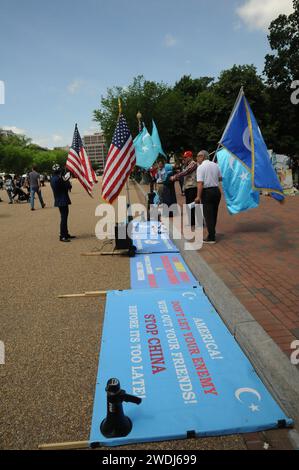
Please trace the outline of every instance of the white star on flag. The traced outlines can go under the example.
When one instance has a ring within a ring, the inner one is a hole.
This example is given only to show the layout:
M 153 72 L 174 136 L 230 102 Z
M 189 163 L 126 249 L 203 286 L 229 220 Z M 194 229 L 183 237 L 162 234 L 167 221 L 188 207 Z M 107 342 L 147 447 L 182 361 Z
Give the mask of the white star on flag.
M 249 407 L 253 413 L 259 411 L 260 411 L 258 406 L 257 406 L 253 404 Z
M 247 181 L 248 177 L 248 173 L 246 173 L 245 171 L 239 176 L 242 181 Z

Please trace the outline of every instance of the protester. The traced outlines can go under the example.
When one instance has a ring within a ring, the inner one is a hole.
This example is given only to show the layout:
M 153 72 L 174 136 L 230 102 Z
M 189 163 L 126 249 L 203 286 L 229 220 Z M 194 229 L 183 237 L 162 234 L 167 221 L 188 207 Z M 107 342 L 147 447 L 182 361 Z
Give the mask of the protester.
M 299 189 L 299 156 L 292 158 L 291 162 L 291 166 L 293 179 L 293 186 Z
M 176 210 L 174 208 L 177 203 L 177 201 L 175 189 L 175 184 L 171 179 L 174 173 L 174 166 L 166 162 L 165 167 L 166 172 L 164 184 L 163 199 L 163 203 L 169 208 L 173 207 L 171 211 L 170 209 L 167 216 L 172 217 L 176 214 Z
M 7 193 L 9 200 L 9 204 L 13 204 L 13 203 L 14 185 L 12 176 L 10 175 L 5 175 L 4 187 Z
M 4 190 L 3 189 L 4 182 L 2 176 L 0 176 L 0 190 Z
M 71 236 L 68 231 L 68 224 L 69 206 L 71 202 L 69 195 L 69 192 L 71 188 L 71 184 L 68 179 L 63 176 L 63 171 L 58 164 L 54 164 L 52 169 L 54 173 L 52 177 L 50 182 L 54 197 L 54 205 L 59 208 L 61 218 L 60 225 L 60 242 L 70 242 L 70 239 L 76 238 L 75 236 Z
M 203 213 L 208 233 L 208 237 L 204 239 L 204 243 L 212 244 L 216 244 L 216 229 L 218 210 L 221 198 L 221 192 L 219 188 L 219 183 L 222 179 L 220 170 L 217 164 L 208 160 L 209 156 L 208 151 L 202 150 L 197 155 L 197 161 L 198 165 L 197 174 L 197 185 L 198 183 L 197 196 L 194 202 L 203 204 Z
M 37 193 L 41 206 L 42 208 L 46 207 L 42 197 L 40 180 L 40 176 L 35 166 L 33 166 L 31 171 L 28 176 L 29 185 L 30 185 L 31 210 L 34 211 L 34 201 L 35 193 Z
M 197 164 L 193 159 L 193 155 L 192 151 L 187 151 L 183 154 L 184 162 L 184 170 L 181 172 L 174 175 L 171 179 L 173 182 L 179 180 L 184 176 L 184 183 L 183 188 L 186 200 L 186 205 L 190 204 L 194 202 L 197 195 L 197 182 L 196 178 Z M 195 226 L 195 207 L 191 211 L 187 209 L 189 220 L 189 225 Z
M 158 166 L 159 165 L 155 164 L 149 169 L 150 181 L 150 192 L 153 193 L 155 189 L 157 173 L 158 171 Z
M 181 195 L 184 196 L 185 196 L 184 189 L 184 177 L 182 176 L 180 176 L 178 182 L 179 180 L 179 183 L 181 191 Z M 176 174 L 180 174 L 183 170 L 183 165 L 180 163 L 176 163 L 174 167 L 174 169 Z
M 164 181 L 166 180 L 166 176 L 165 161 L 162 159 L 158 161 L 158 167 L 155 175 L 156 181 L 156 185 L 157 191 L 159 198 L 161 204 L 165 202 L 163 201 L 164 185 Z
M 13 201 L 18 196 L 17 202 L 19 202 L 24 201 L 29 202 L 29 195 L 24 192 L 22 188 L 24 184 L 24 179 L 22 176 L 16 175 L 15 174 L 14 181 L 14 186 Z

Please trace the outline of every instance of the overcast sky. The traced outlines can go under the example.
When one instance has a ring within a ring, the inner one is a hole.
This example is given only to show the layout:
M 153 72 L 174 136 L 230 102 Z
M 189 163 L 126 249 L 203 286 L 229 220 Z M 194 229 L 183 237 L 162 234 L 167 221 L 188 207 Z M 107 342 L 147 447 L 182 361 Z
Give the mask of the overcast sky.
M 18 132 L 24 132 L 40 145 L 52 147 L 70 144 L 76 121 L 82 134 L 95 129 L 96 124 L 92 120 L 92 111 L 99 106 L 101 97 L 111 85 L 127 86 L 135 75 L 142 74 L 148 79 L 172 84 L 183 75 L 217 77 L 221 71 L 237 64 L 255 64 L 262 73 L 265 55 L 269 50 L 267 35 L 269 23 L 281 13 L 292 13 L 292 0 L 89 0 L 82 1 L 74 0 L 0 0 L 0 80 L 5 82 L 5 104 L 0 104 L 0 127 L 10 128 Z

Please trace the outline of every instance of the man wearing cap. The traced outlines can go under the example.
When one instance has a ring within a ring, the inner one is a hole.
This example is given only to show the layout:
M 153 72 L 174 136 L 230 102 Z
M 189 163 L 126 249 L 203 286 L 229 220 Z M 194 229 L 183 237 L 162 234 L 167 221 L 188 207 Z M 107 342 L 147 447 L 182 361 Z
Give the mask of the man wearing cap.
M 182 172 L 178 173 L 171 177 L 171 181 L 176 181 L 183 177 L 184 177 L 184 183 L 183 187 L 185 195 L 187 205 L 193 203 L 197 195 L 197 181 L 196 177 L 197 167 L 197 163 L 193 159 L 193 155 L 192 151 L 186 151 L 183 155 L 185 166 L 184 170 Z M 195 207 L 191 210 L 190 225 L 195 227 Z
M 71 239 L 76 237 L 70 235 L 68 231 L 68 224 L 69 206 L 71 202 L 69 195 L 69 190 L 70 192 L 72 186 L 69 181 L 70 174 L 64 176 L 62 170 L 58 164 L 54 164 L 52 168 L 53 172 L 53 175 L 50 182 L 54 197 L 54 206 L 59 208 L 61 218 L 60 227 L 60 242 L 70 242 L 70 238 Z
M 216 229 L 218 210 L 221 199 L 221 192 L 219 188 L 219 183 L 222 179 L 221 173 L 219 167 L 215 162 L 209 161 L 209 155 L 207 151 L 203 150 L 197 154 L 197 161 L 198 165 L 197 174 L 197 182 L 198 186 L 197 195 L 195 202 L 199 204 L 203 204 L 203 213 L 208 233 L 208 237 L 204 239 L 204 243 L 212 244 L 216 244 Z

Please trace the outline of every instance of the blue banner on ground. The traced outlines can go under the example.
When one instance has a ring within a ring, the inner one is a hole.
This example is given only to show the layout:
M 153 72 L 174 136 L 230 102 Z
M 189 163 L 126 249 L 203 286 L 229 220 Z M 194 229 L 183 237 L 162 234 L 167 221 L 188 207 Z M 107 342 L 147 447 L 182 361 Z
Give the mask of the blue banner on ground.
M 132 224 L 133 229 L 132 232 L 135 235 L 147 233 L 153 235 L 158 234 L 167 233 L 167 229 L 163 223 L 158 221 L 152 220 L 154 221 L 143 221 L 141 222 L 133 221 Z
M 198 285 L 198 282 L 191 272 L 180 254 L 172 253 L 174 254 L 162 253 L 161 254 L 143 255 L 139 255 L 130 259 L 131 285 L 131 289 L 162 288 L 180 288 L 194 286 Z
M 131 235 L 133 242 L 137 249 L 137 253 L 178 253 L 179 249 L 175 245 L 170 238 L 166 228 L 163 224 L 156 221 L 152 221 L 150 222 L 143 222 L 133 223 L 132 233 Z
M 97 382 L 90 438 L 91 443 L 97 442 L 102 445 L 113 446 L 133 443 L 185 438 L 189 436 L 211 436 L 252 432 L 275 428 L 284 420 L 287 426 L 293 424 L 271 396 L 255 372 L 249 361 L 225 326 L 200 287 L 187 289 L 152 289 L 108 292 Z M 142 403 L 138 405 L 124 403 L 124 413 L 132 419 L 133 427 L 131 433 L 127 437 L 106 439 L 100 431 L 100 424 L 106 416 L 106 383 L 111 378 L 117 378 L 127 393 L 142 397 Z
M 178 249 L 167 235 L 162 235 L 161 237 L 157 238 L 150 237 L 146 239 L 141 239 L 133 236 L 133 242 L 137 249 L 137 253 L 143 253 L 141 254 L 147 253 L 151 254 L 152 253 L 178 253 L 179 251 Z

